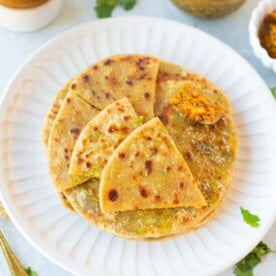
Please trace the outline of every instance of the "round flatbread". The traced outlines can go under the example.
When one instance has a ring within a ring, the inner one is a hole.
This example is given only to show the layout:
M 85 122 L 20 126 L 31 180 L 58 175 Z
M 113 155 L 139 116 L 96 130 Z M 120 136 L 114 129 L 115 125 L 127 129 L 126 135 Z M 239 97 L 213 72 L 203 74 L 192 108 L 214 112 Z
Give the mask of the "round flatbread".
M 154 113 L 159 117 L 179 151 L 187 163 L 208 205 L 201 208 L 165 208 L 106 213 L 101 212 L 99 201 L 99 179 L 94 179 L 64 192 L 78 214 L 91 223 L 103 229 L 124 237 L 135 239 L 161 238 L 170 235 L 186 233 L 204 224 L 214 215 L 225 196 L 228 189 L 236 155 L 237 143 L 236 133 L 232 118 L 230 106 L 227 99 L 217 87 L 204 78 L 190 71 L 166 62 L 160 62 L 156 87 Z M 179 88 L 187 83 L 192 84 L 211 101 L 218 101 L 224 108 L 223 116 L 214 124 L 191 123 L 183 114 L 177 105 L 169 105 L 170 99 L 174 98 Z

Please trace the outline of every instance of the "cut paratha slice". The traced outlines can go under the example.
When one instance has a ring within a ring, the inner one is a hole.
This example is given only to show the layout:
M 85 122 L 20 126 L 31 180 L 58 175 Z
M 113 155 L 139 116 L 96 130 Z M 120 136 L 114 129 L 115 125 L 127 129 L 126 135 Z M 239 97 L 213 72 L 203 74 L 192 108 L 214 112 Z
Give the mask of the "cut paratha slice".
M 84 127 L 99 111 L 76 95 L 73 95 L 69 90 L 58 113 L 51 130 L 48 142 L 48 166 L 50 175 L 54 186 L 57 191 L 60 192 L 70 187 L 71 183 L 68 174 L 69 165 L 73 149 L 80 133 Z
M 173 142 L 164 126 L 158 118 L 154 118 L 132 132 L 117 148 L 112 155 L 103 171 L 100 184 L 100 189 L 99 194 L 101 210 L 104 212 L 111 212 L 133 210 L 153 209 L 160 208 L 191 207 L 201 207 L 206 205 L 205 199 L 198 188 L 189 168 Z
M 63 86 L 61 90 L 57 93 L 48 110 L 42 127 L 41 133 L 42 137 L 42 141 L 44 145 L 46 150 L 47 150 L 49 136 L 54 122 L 62 104 L 65 97 L 68 91 L 69 85 L 70 87 L 71 80 L 70 80 Z M 58 192 L 58 196 L 61 202 L 64 206 L 65 207 L 71 211 L 73 211 L 73 208 L 70 203 L 62 192 Z
M 57 93 L 48 110 L 43 124 L 41 134 L 42 132 L 42 141 L 45 147 L 46 148 L 48 144 L 48 141 L 51 130 L 54 122 L 65 97 L 68 91 L 68 89 L 71 83 L 71 81 L 68 81 L 61 90 Z
M 113 102 L 122 98 L 127 97 L 133 106 L 138 115 L 143 115 L 146 121 L 154 117 L 154 107 L 156 82 L 159 64 L 159 60 L 149 56 L 128 54 L 130 55 L 120 55 L 112 56 L 100 61 L 89 67 L 75 78 L 72 83 L 69 90 L 74 94 L 78 94 L 85 100 L 91 104 L 95 105 L 97 108 L 102 109 Z
M 160 119 L 166 128 L 169 134 L 174 141 L 179 151 L 185 159 L 193 175 L 197 181 L 199 187 L 208 205 L 208 206 L 195 211 L 200 214 L 202 220 L 206 222 L 205 218 L 217 211 L 219 206 L 225 198 L 231 182 L 231 177 L 233 170 L 237 152 L 237 136 L 233 120 L 230 103 L 221 89 L 202 76 L 187 69 L 182 68 L 177 65 L 161 61 L 158 74 L 156 92 L 155 113 Z M 200 123 L 192 124 L 187 120 L 176 106 L 169 104 L 170 100 L 175 97 L 179 89 L 187 84 L 195 86 L 201 90 L 209 100 L 217 102 L 223 106 L 225 114 L 218 122 L 213 125 L 201 124 Z
M 122 141 L 137 127 L 142 123 L 141 119 L 137 115 L 135 111 L 127 98 L 126 97 L 109 105 L 94 117 L 86 126 L 81 133 L 74 148 L 68 172 L 70 176 L 72 184 L 71 187 L 73 187 L 84 182 L 93 177 L 100 178 L 103 169 L 113 152 Z

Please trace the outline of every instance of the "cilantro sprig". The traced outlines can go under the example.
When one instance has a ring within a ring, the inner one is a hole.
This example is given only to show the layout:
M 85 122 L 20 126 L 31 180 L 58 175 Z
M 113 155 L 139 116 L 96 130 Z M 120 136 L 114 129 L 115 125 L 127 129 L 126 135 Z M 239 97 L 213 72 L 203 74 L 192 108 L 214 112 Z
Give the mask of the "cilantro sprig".
M 29 276 L 38 276 L 37 272 L 34 271 L 30 268 L 32 267 L 28 267 L 24 269 L 28 275 Z
M 253 250 L 240 261 L 236 264 L 233 271 L 236 276 L 253 276 L 253 271 L 256 266 L 261 262 L 263 256 L 264 256 L 269 253 L 276 253 L 276 251 L 268 247 L 265 243 L 261 242 L 253 249 Z
M 96 5 L 94 8 L 96 12 L 98 18 L 102 18 L 111 17 L 113 11 L 118 4 L 125 10 L 129 10 L 133 8 L 135 6 L 136 2 L 136 0 L 96 0 Z
M 249 225 L 254 228 L 256 228 L 260 226 L 260 219 L 257 215 L 253 214 L 248 210 L 244 209 L 245 208 L 240 207 L 241 213 L 245 222 Z
M 125 9 L 123 10 L 128 10 L 132 9 L 135 5 L 136 4 L 136 0 L 121 0 L 119 1 L 120 5 Z
M 274 88 L 271 88 L 272 95 L 273 95 L 276 100 L 276 87 L 272 87 Z

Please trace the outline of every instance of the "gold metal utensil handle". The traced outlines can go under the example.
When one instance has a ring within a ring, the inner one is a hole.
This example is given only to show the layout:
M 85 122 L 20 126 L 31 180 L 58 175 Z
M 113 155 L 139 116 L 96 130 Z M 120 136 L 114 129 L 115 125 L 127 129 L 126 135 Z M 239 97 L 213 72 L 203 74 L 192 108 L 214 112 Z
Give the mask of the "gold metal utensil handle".
M 12 276 L 28 276 L 27 272 L 24 269 L 13 252 L 6 240 L 1 231 L 0 232 L 0 246 L 3 252 L 3 254 L 8 265 L 11 275 Z

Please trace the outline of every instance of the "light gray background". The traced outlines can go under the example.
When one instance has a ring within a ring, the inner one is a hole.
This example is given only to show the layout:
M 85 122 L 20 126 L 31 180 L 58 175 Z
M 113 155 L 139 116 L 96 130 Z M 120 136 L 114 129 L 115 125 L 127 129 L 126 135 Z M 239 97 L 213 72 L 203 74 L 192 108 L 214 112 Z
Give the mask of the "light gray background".
M 265 81 L 269 87 L 276 86 L 276 75 L 271 71 L 263 67 L 260 61 L 256 58 L 249 44 L 248 33 L 248 23 L 252 11 L 259 1 L 255 0 L 247 0 L 241 9 L 232 15 L 222 19 L 216 20 L 200 20 L 183 13 L 176 8 L 167 0 L 157 0 L 153 1 L 141 0 L 137 0 L 137 4 L 133 10 L 126 12 L 119 8 L 114 11 L 113 17 L 119 16 L 140 15 L 155 17 L 160 17 L 175 20 L 193 26 L 206 32 L 214 36 L 223 41 L 234 49 L 248 61 L 255 68 Z M 51 38 L 72 27 L 91 20 L 97 20 L 93 8 L 95 1 L 87 0 L 64 0 L 64 5 L 58 17 L 49 25 L 38 31 L 30 33 L 16 33 L 0 28 L 0 93 L 2 93 L 6 85 L 17 69 L 35 50 L 46 42 Z M 28 244 L 9 220 L 0 219 L 0 228 L 17 255 L 24 266 L 30 266 L 37 272 L 39 276 L 68 276 L 72 275 L 64 271 L 49 261 Z M 276 255 L 270 254 L 264 260 L 255 270 L 255 275 L 262 276 L 276 275 Z M 276 248 L 276 223 L 274 225 L 264 240 L 271 247 Z M 0 253 L 0 276 L 10 275 L 3 258 Z M 220 275 L 232 275 L 232 268 L 231 268 Z

